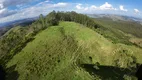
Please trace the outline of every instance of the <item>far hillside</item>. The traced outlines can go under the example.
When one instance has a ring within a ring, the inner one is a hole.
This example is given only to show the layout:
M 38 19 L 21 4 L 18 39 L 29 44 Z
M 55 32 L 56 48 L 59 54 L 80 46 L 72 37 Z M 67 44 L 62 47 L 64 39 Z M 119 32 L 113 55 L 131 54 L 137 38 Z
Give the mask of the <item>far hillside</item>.
M 129 46 L 122 44 L 114 44 L 96 32 L 84 26 L 77 23 L 71 22 L 59 22 L 59 26 L 52 26 L 48 28 L 37 34 L 31 42 L 30 42 L 20 51 L 7 63 L 6 62 L 6 67 L 9 71 L 8 72 L 8 79 L 10 79 L 12 74 L 10 73 L 15 71 L 11 69 L 13 68 L 12 67 L 16 70 L 15 75 L 15 77 L 19 75 L 18 79 L 21 80 L 31 79 L 44 80 L 48 79 L 49 80 L 80 80 L 84 79 L 86 80 L 101 79 L 122 80 L 129 78 L 135 79 L 134 75 L 135 71 L 135 70 L 131 69 L 131 67 L 135 67 L 136 62 L 138 63 L 142 63 L 142 53 L 141 55 L 142 50 L 133 46 Z M 112 72 L 109 75 L 108 72 Z
M 100 25 L 102 25 L 102 29 L 99 29 L 101 30 L 97 32 L 99 32 L 106 37 L 107 37 L 112 40 L 112 41 L 117 42 L 128 44 L 130 44 L 131 46 L 132 43 L 140 47 L 142 47 L 142 26 L 139 22 L 135 21 L 128 19 L 130 20 L 125 20 L 117 18 L 117 20 L 113 20 L 111 16 L 111 18 L 109 17 L 103 17 L 101 18 L 95 18 L 94 21 Z M 103 28 L 103 32 L 102 30 Z
M 117 20 L 115 21 L 111 19 L 107 18 L 96 18 L 96 22 L 97 22 L 105 26 L 106 27 L 111 28 L 115 28 L 129 34 L 131 34 L 139 38 L 142 38 L 142 25 L 139 23 L 135 21 L 129 21 Z

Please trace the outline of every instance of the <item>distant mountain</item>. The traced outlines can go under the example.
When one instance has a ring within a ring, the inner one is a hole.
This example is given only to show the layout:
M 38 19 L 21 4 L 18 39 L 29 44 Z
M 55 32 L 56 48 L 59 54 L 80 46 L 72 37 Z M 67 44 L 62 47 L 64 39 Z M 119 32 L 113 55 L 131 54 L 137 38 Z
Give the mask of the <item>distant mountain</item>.
M 0 37 L 6 32 L 13 27 L 16 26 L 20 25 L 21 26 L 25 26 L 29 25 L 33 22 L 39 18 L 37 17 L 33 18 L 30 18 L 18 20 L 13 21 L 0 24 Z
M 37 17 L 33 17 L 35 18 L 29 18 L 18 20 L 13 21 L 0 24 L 0 27 L 5 27 L 12 26 L 21 25 L 22 26 L 27 25 L 31 23 L 37 19 Z
M 94 21 L 99 24 L 103 26 L 104 28 L 106 28 L 101 31 L 99 32 L 103 32 L 100 34 L 104 34 L 107 38 L 109 37 L 111 39 L 115 40 L 117 42 L 131 44 L 126 42 L 131 42 L 137 45 L 138 46 L 142 47 L 142 24 L 141 19 L 133 17 L 123 16 L 106 15 L 107 16 L 103 15 L 104 16 L 100 15 L 103 17 L 94 18 Z M 110 34 L 111 32 L 111 36 Z M 105 30 L 106 29 L 106 32 Z
M 135 21 L 141 23 L 142 23 L 142 19 L 140 18 L 133 17 L 129 16 L 118 15 L 112 14 L 86 14 L 90 17 L 95 18 L 105 18 L 112 19 L 114 21 L 122 20 L 125 21 Z

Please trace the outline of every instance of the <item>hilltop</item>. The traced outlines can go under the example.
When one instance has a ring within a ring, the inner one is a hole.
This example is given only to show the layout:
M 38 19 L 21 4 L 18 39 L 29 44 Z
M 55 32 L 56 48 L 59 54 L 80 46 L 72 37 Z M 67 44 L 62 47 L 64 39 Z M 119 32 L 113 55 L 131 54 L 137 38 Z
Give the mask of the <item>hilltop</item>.
M 46 80 L 44 79 L 58 80 L 69 79 L 71 80 L 76 79 L 80 80 L 81 79 L 90 80 L 94 78 L 103 78 L 105 77 L 100 74 L 95 74 L 94 72 L 94 76 L 92 76 L 85 71 L 84 68 L 80 67 L 80 65 L 86 64 L 86 65 L 98 63 L 99 63 L 101 67 L 103 65 L 107 67 L 108 66 L 112 66 L 117 67 L 116 64 L 117 64 L 122 68 L 127 68 L 132 61 L 133 63 L 133 55 L 137 58 L 139 63 L 142 63 L 141 61 L 142 56 L 141 54 L 142 50 L 135 47 L 129 46 L 127 46 L 123 44 L 113 44 L 102 36 L 90 29 L 85 27 L 85 26 L 71 22 L 60 22 L 59 26 L 51 26 L 50 28 L 46 29 L 35 36 L 35 38 L 32 42 L 28 43 L 26 47 L 24 48 L 7 63 L 7 68 L 12 68 L 10 67 L 16 66 L 15 69 L 19 74 L 19 78 L 17 78 L 21 80 L 28 79 L 40 79 Z M 124 71 L 119 70 L 121 71 L 116 73 L 118 74 L 125 75 L 129 74 L 126 72 L 122 74 L 120 73 Z M 121 78 L 122 76 L 120 77 L 117 75 L 114 76 L 117 77 Z M 118 62 L 114 63 L 116 59 Z M 123 59 L 119 59 L 120 56 Z M 107 70 L 103 70 L 106 71 L 107 73 Z M 114 79 L 116 78 L 111 78 Z
M 107 25 L 105 26 L 91 18 L 90 18 L 85 15 L 74 12 L 57 12 L 53 11 L 46 16 L 40 15 L 39 19 L 28 26 L 23 27 L 19 26 L 13 28 L 4 34 L 0 40 L 0 65 L 4 68 L 6 79 L 9 80 L 13 79 L 18 80 L 57 80 L 92 80 L 96 79 L 96 80 L 100 79 L 121 80 L 133 79 L 137 80 L 135 74 L 137 70 L 139 64 L 142 64 L 142 53 L 141 55 L 142 49 L 139 47 L 134 45 L 130 42 L 126 43 L 127 40 L 121 38 L 115 34 L 114 34 L 112 30 L 119 30 L 117 29 L 110 29 Z M 117 41 L 105 35 L 113 34 L 111 37 L 117 38 Z M 109 33 L 105 34 L 107 30 Z M 107 73 L 110 72 L 110 74 Z M 122 33 L 125 34 L 127 33 Z

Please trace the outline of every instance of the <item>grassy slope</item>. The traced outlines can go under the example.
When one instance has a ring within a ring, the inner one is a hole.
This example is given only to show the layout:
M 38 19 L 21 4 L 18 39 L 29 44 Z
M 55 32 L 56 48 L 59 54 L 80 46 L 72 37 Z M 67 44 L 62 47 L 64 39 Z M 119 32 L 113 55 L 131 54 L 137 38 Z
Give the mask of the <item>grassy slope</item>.
M 141 41 L 142 35 L 142 27 L 139 23 L 131 21 L 120 21 L 122 20 L 118 21 L 114 21 L 108 18 L 96 18 L 98 19 L 94 19 L 96 23 L 100 24 L 104 27 L 108 29 L 103 31 L 100 30 L 100 33 L 109 38 L 115 42 L 117 42 L 127 44 L 132 44 L 129 42 L 131 42 L 137 45 L 138 46 L 142 47 L 142 39 Z
M 137 59 L 139 63 L 142 63 L 142 53 L 141 55 L 142 50 L 133 46 L 129 46 L 122 44 L 114 44 L 99 34 L 88 28 L 76 23 L 70 22 L 60 22 L 60 26 L 52 26 L 38 34 L 33 41 L 27 44 L 27 45 L 19 54 L 15 55 L 11 61 L 7 63 L 7 68 L 10 69 L 14 67 L 15 69 L 13 72 L 9 71 L 9 76 L 7 77 L 11 78 L 10 75 L 11 73 L 15 72 L 15 75 L 17 75 L 20 77 L 17 79 L 22 80 L 32 79 L 35 80 L 44 80 L 48 79 L 55 80 L 89 80 L 94 78 L 87 72 L 79 66 L 77 65 L 80 64 L 94 64 L 98 62 L 102 65 L 108 65 L 112 66 L 114 64 L 114 60 L 121 58 L 119 63 L 121 67 L 126 67 L 127 61 L 128 60 L 126 56 L 122 56 L 126 54 L 130 55 L 134 55 Z
M 142 38 L 142 28 L 141 24 L 138 23 L 133 21 L 123 21 L 119 20 L 121 21 L 117 20 L 119 21 L 114 21 L 110 19 L 105 18 L 107 19 L 103 18 L 101 19 L 100 17 L 100 19 L 96 19 L 96 22 L 101 23 L 99 24 L 106 25 L 104 26 L 110 29 L 111 28 L 120 30 L 126 33 L 130 34 L 139 38 Z

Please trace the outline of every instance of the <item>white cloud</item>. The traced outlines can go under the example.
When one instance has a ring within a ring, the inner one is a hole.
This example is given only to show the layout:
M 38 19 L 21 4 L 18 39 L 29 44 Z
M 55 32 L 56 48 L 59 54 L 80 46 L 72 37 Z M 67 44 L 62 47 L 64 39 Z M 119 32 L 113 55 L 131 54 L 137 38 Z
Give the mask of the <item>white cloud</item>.
M 106 4 L 101 5 L 100 8 L 102 10 L 116 10 L 116 8 L 113 8 L 113 6 L 107 2 L 104 3 Z
M 119 7 L 121 11 L 123 11 L 127 12 L 128 10 L 123 8 L 125 7 L 121 5 Z
M 47 3 L 50 1 L 48 0 L 46 0 L 46 1 L 38 3 L 36 6 L 46 6 L 49 5 L 47 6 L 51 8 L 55 7 L 53 8 L 58 7 L 65 7 L 69 4 L 68 3 L 60 2 L 55 4 L 51 4 Z
M 6 17 L 12 15 L 16 13 L 16 11 L 12 10 L 10 11 L 6 8 L 2 9 L 0 11 L 0 18 Z
M 96 9 L 98 8 L 94 5 L 90 6 L 90 9 Z
M 86 8 L 84 8 L 85 11 L 89 9 L 87 6 Z
M 89 10 L 89 7 L 83 7 L 82 4 L 77 4 L 76 7 L 76 9 L 81 10 L 86 10 L 84 11 Z
M 7 10 L 5 9 L 1 9 L 0 11 L 0 15 L 1 14 Z
M 3 4 L 0 3 L 0 9 L 3 9 L 4 8 Z
M 82 4 L 77 4 L 76 7 L 78 9 L 83 9 Z
M 61 3 L 50 4 L 52 3 L 43 4 L 45 3 L 38 5 L 37 5 L 30 7 L 22 9 L 15 14 L 13 15 L 2 18 L 0 18 L 0 23 L 8 22 L 11 21 L 25 18 L 29 18 L 39 16 L 40 14 L 44 14 L 45 15 L 50 12 L 50 11 L 55 10 L 65 9 L 68 5 L 68 3 L 65 3 L 61 2 L 63 3 L 59 2 Z
M 0 0 L 0 4 L 1 8 L 6 8 L 10 6 L 14 6 L 27 3 L 28 2 L 33 1 L 31 0 Z M 36 0 L 36 1 L 37 1 L 38 0 Z
M 67 3 L 59 2 L 61 3 L 54 4 L 53 8 L 54 7 L 63 7 L 67 6 Z
M 134 9 L 135 14 L 136 13 L 140 13 L 141 12 L 137 9 Z
M 88 10 L 92 11 L 97 10 L 118 10 L 112 6 L 112 5 L 107 2 L 106 3 L 98 7 L 94 5 L 88 6 L 83 6 L 82 4 L 78 4 L 76 5 L 76 9 L 81 10 Z
M 40 5 L 45 4 L 49 2 L 49 0 L 48 0 L 41 2 L 36 5 Z

